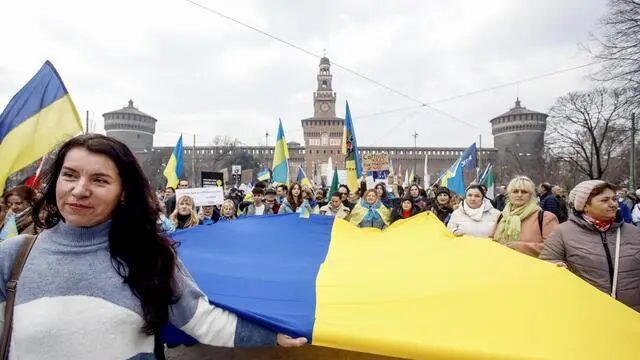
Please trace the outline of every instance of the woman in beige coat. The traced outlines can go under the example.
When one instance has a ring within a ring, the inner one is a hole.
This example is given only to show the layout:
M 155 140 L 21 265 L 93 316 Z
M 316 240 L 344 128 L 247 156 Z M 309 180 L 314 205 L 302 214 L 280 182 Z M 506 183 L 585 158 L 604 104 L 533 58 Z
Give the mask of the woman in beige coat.
M 569 220 L 558 226 L 545 243 L 539 258 L 566 267 L 578 276 L 599 289 L 640 312 L 640 230 L 630 224 L 624 223 L 618 212 L 615 186 L 600 180 L 589 180 L 581 183 L 572 190 L 569 196 L 569 202 L 574 204 L 574 213 L 570 215 Z
M 535 185 L 528 177 L 519 176 L 511 180 L 507 188 L 508 196 L 508 201 L 498 220 L 491 237 L 502 244 L 530 256 L 537 257 L 542 249 L 544 241 L 558 224 L 558 220 L 554 213 L 543 211 L 540 207 L 535 196 Z

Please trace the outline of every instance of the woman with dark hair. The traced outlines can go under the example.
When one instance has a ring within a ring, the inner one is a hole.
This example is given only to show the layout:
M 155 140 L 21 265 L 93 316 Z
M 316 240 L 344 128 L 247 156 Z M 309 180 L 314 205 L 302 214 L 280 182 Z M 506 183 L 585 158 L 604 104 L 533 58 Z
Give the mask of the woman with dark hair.
M 396 198 L 395 195 L 391 192 L 387 191 L 387 187 L 386 183 L 382 182 L 377 183 L 374 188 L 376 190 L 379 200 L 383 205 L 389 209 L 393 209 Z
M 14 217 L 17 227 L 18 234 L 35 235 L 37 232 L 33 219 L 32 212 L 33 206 L 36 199 L 36 191 L 30 187 L 24 186 L 19 186 L 10 190 L 4 194 L 3 199 L 7 211 L 0 227 L 0 230 L 2 228 L 10 216 Z
M 278 212 L 280 214 L 294 213 L 298 211 L 299 207 L 301 206 L 303 202 L 302 189 L 301 185 L 297 183 L 293 183 L 290 188 L 287 194 L 286 198 L 281 205 Z
M 426 192 L 420 188 L 417 184 L 412 184 L 409 188 L 408 195 L 404 198 L 412 200 L 413 206 L 417 207 L 422 211 L 427 207 L 426 198 Z
M 573 203 L 573 211 L 568 221 L 558 225 L 545 241 L 539 258 L 567 268 L 575 274 L 603 292 L 608 294 L 635 310 L 640 312 L 640 261 L 638 257 L 640 253 L 640 231 L 631 224 L 624 223 L 619 213 L 615 186 L 600 180 L 589 180 L 578 184 L 570 193 L 568 202 Z
M 415 215 L 423 211 L 416 205 L 411 197 L 405 197 L 401 202 L 392 209 L 390 221 L 392 223 L 402 219 L 406 219 Z
M 466 189 L 465 198 L 460 205 L 452 214 L 447 225 L 448 229 L 457 236 L 468 235 L 478 237 L 488 237 L 492 232 L 492 230 L 500 214 L 486 197 L 485 189 L 479 184 L 472 184 Z
M 446 225 L 453 211 L 451 204 L 451 193 L 447 187 L 439 187 L 436 191 L 434 200 L 433 204 L 429 210 L 436 215 L 438 219 Z
M 148 181 L 131 151 L 119 141 L 102 135 L 90 134 L 72 138 L 61 147 L 44 180 L 44 196 L 34 207 L 34 221 L 44 229 L 35 242 L 22 272 L 15 300 L 15 315 L 12 322 L 11 357 L 30 359 L 84 359 L 94 357 L 115 359 L 154 358 L 154 337 L 168 321 L 204 344 L 223 346 L 299 346 L 306 342 L 305 338 L 293 339 L 260 327 L 212 305 L 194 282 L 177 257 L 173 243 L 157 228 L 158 207 Z M 26 236 L 18 236 L 0 243 L 0 306 L 8 299 L 6 285 L 21 246 L 33 239 Z M 4 321 L 4 314 L 0 311 L 0 320 Z M 42 221 L 37 215 L 44 211 Z

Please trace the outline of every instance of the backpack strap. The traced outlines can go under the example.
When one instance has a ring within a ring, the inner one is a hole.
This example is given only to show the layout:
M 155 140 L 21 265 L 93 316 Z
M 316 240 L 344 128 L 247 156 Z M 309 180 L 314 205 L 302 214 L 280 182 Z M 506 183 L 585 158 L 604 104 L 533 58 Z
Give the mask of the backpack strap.
M 6 291 L 7 295 L 4 312 L 4 324 L 1 338 L 0 339 L 0 359 L 4 360 L 8 359 L 12 329 L 13 313 L 18 282 L 20 276 L 27 259 L 38 236 L 29 235 L 21 245 L 19 253 L 14 262 L 10 278 L 6 285 Z
M 539 228 L 541 236 L 543 236 L 543 228 L 544 214 L 544 210 L 539 210 L 538 213 L 538 220 Z

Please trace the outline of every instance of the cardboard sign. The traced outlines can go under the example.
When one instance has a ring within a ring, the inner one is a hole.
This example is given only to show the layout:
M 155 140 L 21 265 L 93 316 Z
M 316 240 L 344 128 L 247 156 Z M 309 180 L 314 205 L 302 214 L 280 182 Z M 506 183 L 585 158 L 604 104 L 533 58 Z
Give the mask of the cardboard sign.
M 221 205 L 224 200 L 224 191 L 222 187 L 204 187 L 200 188 L 176 189 L 176 199 L 179 200 L 183 196 L 189 196 L 193 198 L 196 206 Z
M 379 153 L 369 154 L 362 154 L 362 171 L 366 173 L 373 171 L 378 171 L 389 170 L 389 157 L 388 153 Z
M 201 187 L 205 188 L 210 187 L 222 187 L 224 183 L 224 174 L 221 172 L 217 172 L 201 171 Z

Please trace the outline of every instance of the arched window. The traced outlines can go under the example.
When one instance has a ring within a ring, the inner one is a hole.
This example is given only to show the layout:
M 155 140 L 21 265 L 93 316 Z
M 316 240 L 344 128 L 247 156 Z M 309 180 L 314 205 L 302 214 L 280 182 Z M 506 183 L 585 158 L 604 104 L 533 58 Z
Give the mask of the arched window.
M 321 145 L 324 146 L 328 146 L 329 144 L 329 134 L 325 132 L 321 134 Z

